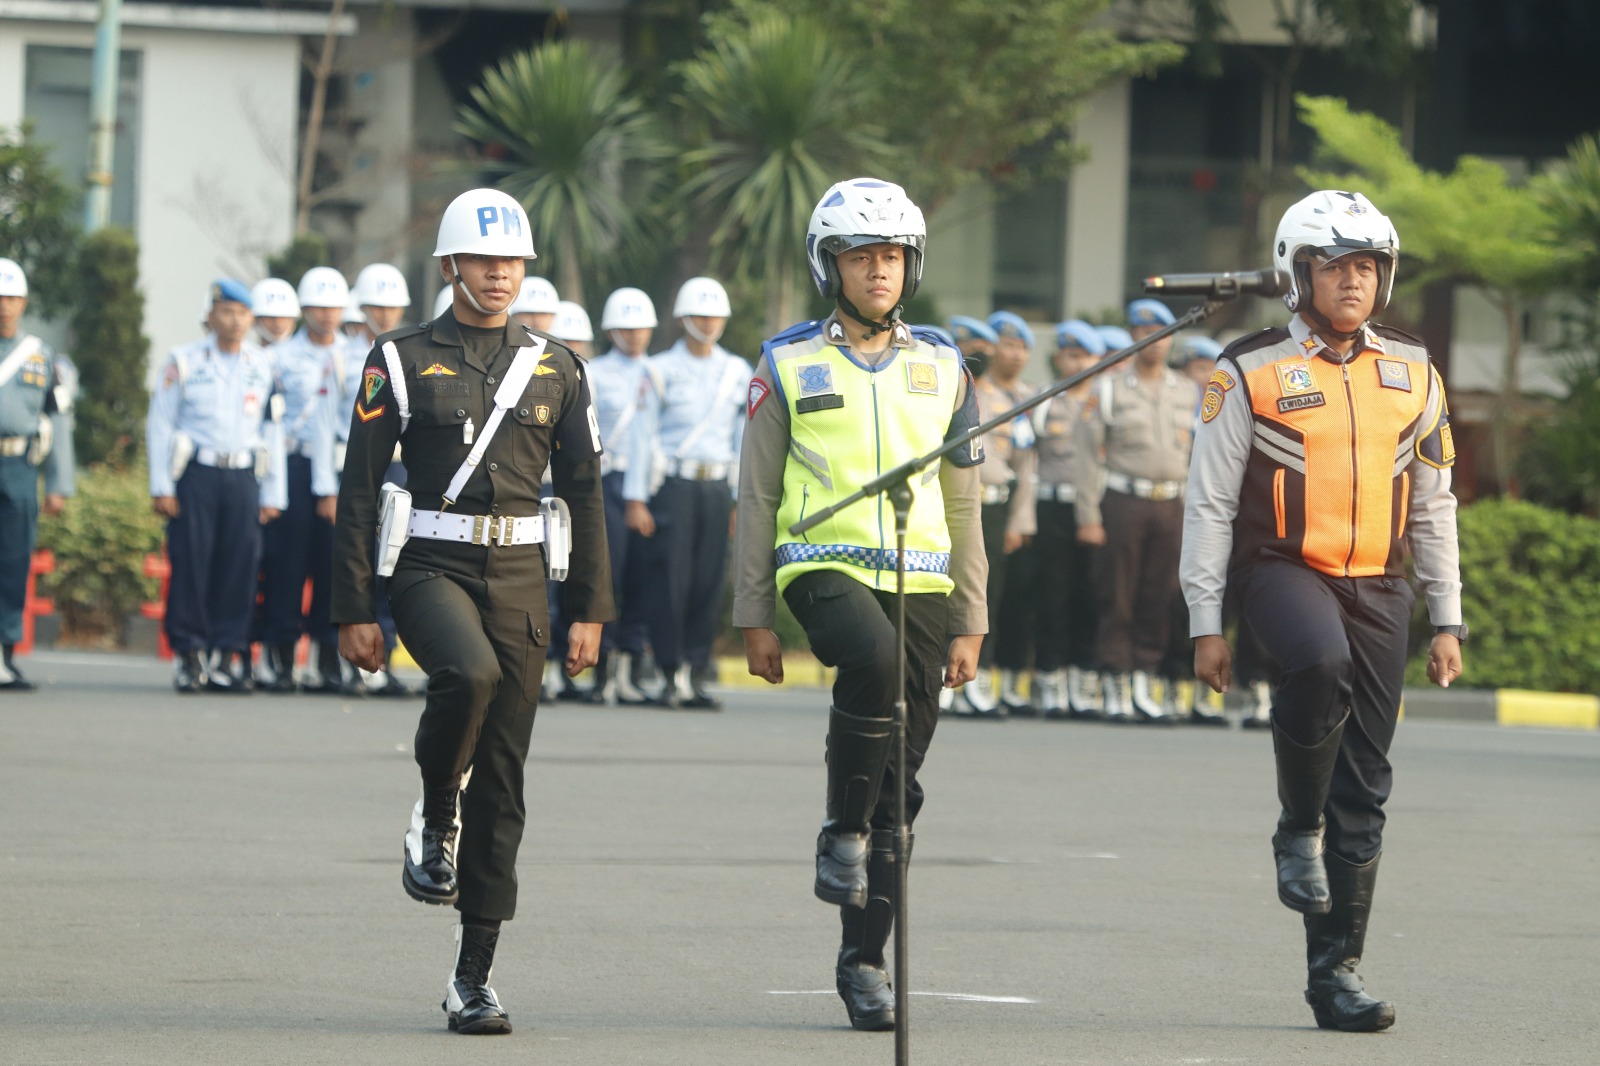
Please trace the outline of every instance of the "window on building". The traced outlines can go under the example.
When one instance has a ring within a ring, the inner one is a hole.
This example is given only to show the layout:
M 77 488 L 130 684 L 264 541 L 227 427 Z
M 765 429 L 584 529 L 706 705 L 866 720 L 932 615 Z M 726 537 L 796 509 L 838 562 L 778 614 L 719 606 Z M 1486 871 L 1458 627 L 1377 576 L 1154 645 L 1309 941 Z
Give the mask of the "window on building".
M 1053 321 L 1062 317 L 1061 304 L 1065 283 L 1066 190 L 1062 179 L 1040 181 L 1005 196 L 996 203 L 994 211 L 995 240 L 992 303 L 995 308 L 1011 310 L 1028 319 Z
M 54 46 L 31 45 L 26 49 L 25 117 L 33 123 L 37 141 L 53 146 L 52 160 L 70 182 L 81 186 L 87 174 L 89 159 L 90 101 L 93 62 L 91 49 Z M 141 52 L 124 50 L 120 56 L 120 85 L 114 153 L 110 222 L 134 230 L 137 222 L 138 160 L 142 74 Z

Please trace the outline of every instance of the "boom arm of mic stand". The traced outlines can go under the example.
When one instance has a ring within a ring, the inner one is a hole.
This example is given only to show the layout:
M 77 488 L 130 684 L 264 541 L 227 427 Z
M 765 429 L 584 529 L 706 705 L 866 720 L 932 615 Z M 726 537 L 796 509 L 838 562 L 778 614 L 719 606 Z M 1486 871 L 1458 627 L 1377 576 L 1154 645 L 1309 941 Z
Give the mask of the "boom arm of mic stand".
M 863 499 L 872 498 L 890 490 L 894 485 L 909 483 L 910 478 L 941 458 L 1061 393 L 1120 364 L 1141 350 L 1192 325 L 1198 324 L 1220 308 L 1222 300 L 1209 300 L 1185 313 L 1172 324 L 1105 359 L 1093 366 L 1061 380 L 1030 398 L 947 441 L 932 451 L 901 464 L 865 484 L 845 498 L 820 510 L 789 527 L 790 535 L 799 536 Z

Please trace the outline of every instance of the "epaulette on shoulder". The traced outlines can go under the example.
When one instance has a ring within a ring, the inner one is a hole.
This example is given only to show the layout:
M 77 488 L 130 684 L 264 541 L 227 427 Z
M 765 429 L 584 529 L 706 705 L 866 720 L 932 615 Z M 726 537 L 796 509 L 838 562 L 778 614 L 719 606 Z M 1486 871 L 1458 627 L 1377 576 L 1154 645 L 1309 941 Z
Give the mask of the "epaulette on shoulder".
M 374 343 L 375 347 L 380 347 L 385 343 L 392 341 L 397 342 L 405 338 L 422 334 L 428 332 L 431 327 L 431 322 L 424 322 L 405 324 L 379 336 Z
M 925 342 L 936 348 L 942 347 L 954 351 L 959 355 L 959 349 L 955 349 L 945 337 L 940 334 L 935 328 L 921 325 L 912 325 L 907 328 L 915 339 Z
M 821 320 L 808 320 L 794 325 L 784 330 L 763 342 L 762 349 L 763 355 L 779 347 L 815 336 L 820 332 L 822 324 Z
M 1280 343 L 1289 337 L 1289 331 L 1283 327 L 1274 326 L 1262 329 L 1235 339 L 1225 347 L 1219 357 L 1235 358 L 1241 355 Z
M 1397 327 L 1373 322 L 1371 329 L 1381 337 L 1399 340 L 1425 350 L 1427 346 L 1423 340 Z

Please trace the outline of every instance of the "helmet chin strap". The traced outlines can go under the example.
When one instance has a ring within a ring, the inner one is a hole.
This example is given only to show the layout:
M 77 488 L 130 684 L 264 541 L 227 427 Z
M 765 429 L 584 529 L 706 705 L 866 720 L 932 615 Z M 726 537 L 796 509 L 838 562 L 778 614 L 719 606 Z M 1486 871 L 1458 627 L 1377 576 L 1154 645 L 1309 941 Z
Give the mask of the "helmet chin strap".
M 458 270 L 456 259 L 453 255 L 443 257 L 448 261 L 452 278 L 452 284 L 458 287 L 460 291 L 475 310 L 486 316 L 492 316 L 494 313 L 487 310 L 478 302 L 464 282 Z
M 722 329 L 712 333 L 703 333 L 693 323 L 690 316 L 685 316 L 679 319 L 685 331 L 697 342 L 703 344 L 715 344 L 722 334 Z
M 1352 331 L 1341 331 L 1335 328 L 1327 316 L 1315 307 L 1314 303 L 1310 303 L 1306 309 L 1306 313 L 1318 327 L 1319 334 L 1342 342 L 1351 341 L 1361 334 L 1361 325 Z
M 849 317 L 868 330 L 866 339 L 871 339 L 880 333 L 891 331 L 900 320 L 902 306 L 897 304 L 881 322 L 868 318 L 841 292 L 837 299 L 837 305 Z

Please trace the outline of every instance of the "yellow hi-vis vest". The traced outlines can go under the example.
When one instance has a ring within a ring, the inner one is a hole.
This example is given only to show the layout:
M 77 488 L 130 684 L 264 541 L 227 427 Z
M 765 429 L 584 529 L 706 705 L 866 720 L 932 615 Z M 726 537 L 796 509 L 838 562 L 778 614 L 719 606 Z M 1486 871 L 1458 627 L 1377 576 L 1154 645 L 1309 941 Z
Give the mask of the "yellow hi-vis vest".
M 837 501 L 876 476 L 941 444 L 956 409 L 962 371 L 959 352 L 914 335 L 913 346 L 898 350 L 879 367 L 866 367 L 826 340 L 820 322 L 781 333 L 765 348 L 773 378 L 789 413 L 791 441 L 777 517 L 776 578 L 780 592 L 803 573 L 825 569 L 843 572 L 873 589 L 894 590 L 896 561 L 893 507 L 884 497 L 861 501 L 799 537 L 789 534 L 790 525 Z M 907 593 L 949 593 L 955 585 L 948 575 L 951 548 L 936 462 L 912 479 L 914 495 L 907 530 Z

